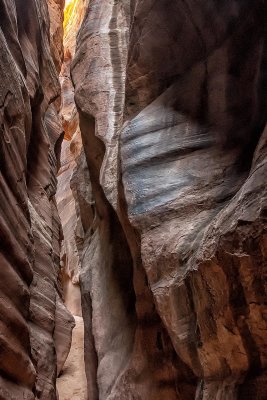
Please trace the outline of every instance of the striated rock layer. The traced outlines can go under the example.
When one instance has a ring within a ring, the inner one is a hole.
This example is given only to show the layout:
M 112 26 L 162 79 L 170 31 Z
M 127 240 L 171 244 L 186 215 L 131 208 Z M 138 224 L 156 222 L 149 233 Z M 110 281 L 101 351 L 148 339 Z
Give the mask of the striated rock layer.
M 60 54 L 62 43 L 59 33 L 53 45 L 50 41 L 50 32 L 56 32 L 52 19 L 51 31 L 47 3 L 40 0 L 29 0 L 26 7 L 22 0 L 0 0 L 0 127 L 1 131 L 0 144 L 0 258 L 1 262 L 0 297 L 0 398 L 4 400 L 38 399 L 49 400 L 56 399 L 55 383 L 57 371 L 57 355 L 59 369 L 66 358 L 71 341 L 71 330 L 74 324 L 73 319 L 63 304 L 59 276 L 59 263 L 61 228 L 55 201 L 56 183 L 56 175 L 63 132 L 58 116 L 58 111 L 55 101 L 61 92 L 54 63 L 52 57 L 60 63 Z M 55 20 L 60 20 L 62 12 L 58 2 L 48 1 L 51 8 L 58 9 L 59 14 Z M 50 47 L 57 48 L 59 54 L 51 53 Z M 60 346 L 57 339 L 61 336 Z
M 86 367 L 89 400 L 173 400 L 242 400 L 249 399 L 266 400 L 267 381 L 266 290 L 266 150 L 267 146 L 266 115 L 266 35 L 264 29 L 265 2 L 235 1 L 231 2 L 179 0 L 91 1 L 79 34 L 72 72 L 86 162 L 82 163 L 84 172 L 89 171 L 90 179 L 87 183 L 87 196 L 75 198 L 89 209 L 83 216 L 85 235 L 80 279 L 85 330 Z M 76 185 L 84 188 L 84 178 L 75 177 Z

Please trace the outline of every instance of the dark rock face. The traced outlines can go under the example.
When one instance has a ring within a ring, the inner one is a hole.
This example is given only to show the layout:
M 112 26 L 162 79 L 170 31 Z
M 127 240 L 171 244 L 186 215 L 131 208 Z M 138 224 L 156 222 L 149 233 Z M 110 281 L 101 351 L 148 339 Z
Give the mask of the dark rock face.
M 266 167 L 253 155 L 257 144 L 262 149 L 266 139 L 263 133 L 266 115 L 264 56 L 265 39 L 263 29 L 264 3 L 257 3 L 251 9 L 249 3 L 237 2 L 226 8 L 216 2 L 207 2 L 195 10 L 190 2 L 181 2 L 164 9 L 159 1 L 148 12 L 141 3 L 136 8 L 137 28 L 133 27 L 129 47 L 129 63 L 127 67 L 126 114 L 130 120 L 122 132 L 121 148 L 122 172 L 129 217 L 132 223 L 141 233 L 141 251 L 143 263 L 159 314 L 170 336 L 176 352 L 200 380 L 196 398 L 244 398 L 238 387 L 246 386 L 246 374 L 261 375 L 266 365 L 266 342 L 264 338 L 266 302 L 266 292 L 264 288 L 264 266 L 266 262 L 264 246 L 264 224 Z M 158 44 L 150 45 L 156 26 L 161 33 Z M 183 16 L 183 21 L 169 24 L 172 15 Z M 264 382 L 258 388 L 258 398 L 264 398 Z M 165 63 L 155 61 L 160 50 Z M 183 58 L 181 45 L 190 46 Z M 171 35 L 179 39 L 172 44 Z M 152 81 L 152 87 L 146 80 L 147 75 Z M 173 56 L 167 55 L 170 48 Z M 132 112 L 139 113 L 132 118 Z M 163 46 L 170 41 L 170 46 Z
M 91 182 L 92 197 L 86 204 L 92 204 L 92 215 L 88 217 L 81 276 L 82 304 L 86 330 L 88 392 L 90 399 L 169 399 L 218 399 L 223 400 L 266 399 L 267 340 L 266 335 L 266 183 L 266 37 L 264 29 L 265 2 L 231 1 L 153 1 L 113 2 L 92 0 L 78 37 L 77 51 L 72 70 L 84 149 Z
M 65 346 L 65 352 L 58 351 L 58 361 L 61 366 L 70 343 L 73 320 L 62 303 L 60 285 L 58 280 L 61 227 L 54 198 L 56 189 L 56 175 L 63 131 L 58 119 L 58 114 L 55 101 L 60 93 L 58 74 L 55 68 L 50 50 L 50 25 L 47 5 L 44 1 L 34 0 L 28 1 L 26 6 L 23 0 L 0 0 L 0 72 L 1 76 L 0 89 L 0 186 L 1 205 L 0 214 L 0 258 L 1 262 L 0 297 L 1 304 L 0 331 L 0 398 L 5 400 L 14 399 L 37 399 L 51 400 L 56 399 L 55 381 L 57 372 L 57 365 L 55 343 L 65 322 L 69 327 L 62 336 L 61 348 Z

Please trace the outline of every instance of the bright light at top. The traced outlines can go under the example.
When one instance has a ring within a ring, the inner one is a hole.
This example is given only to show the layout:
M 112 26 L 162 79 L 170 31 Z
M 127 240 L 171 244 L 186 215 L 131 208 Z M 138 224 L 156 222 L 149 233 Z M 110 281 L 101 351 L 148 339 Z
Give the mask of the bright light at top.
M 65 7 L 67 7 L 72 1 L 73 0 L 65 0 Z
M 63 26 L 65 34 L 66 34 L 67 27 L 68 25 L 72 20 L 75 16 L 76 14 L 75 10 L 76 12 L 77 2 L 78 4 L 77 0 L 65 0 L 64 17 L 64 21 Z

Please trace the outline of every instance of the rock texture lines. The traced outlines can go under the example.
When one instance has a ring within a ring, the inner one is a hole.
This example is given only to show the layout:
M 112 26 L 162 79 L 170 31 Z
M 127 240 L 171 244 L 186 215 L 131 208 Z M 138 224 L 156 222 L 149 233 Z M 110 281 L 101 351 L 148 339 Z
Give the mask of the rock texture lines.
M 73 313 L 84 316 L 85 366 L 88 400 L 266 400 L 267 384 L 267 298 L 266 294 L 267 250 L 266 221 L 267 136 L 266 63 L 265 1 L 169 0 L 75 0 L 68 2 L 63 26 L 63 0 L 27 0 L 0 0 L 0 246 L 0 400 L 56 400 L 56 378 L 61 370 L 69 351 L 74 320 L 63 303 L 63 297 Z M 57 174 L 59 186 L 56 206 Z
M 90 399 L 228 399 L 266 399 L 266 271 L 266 154 L 266 40 L 263 17 L 267 7 L 264 3 L 204 1 L 106 1 L 92 0 L 78 36 L 76 55 L 72 67 L 76 102 L 80 115 L 80 125 L 95 204 L 95 215 L 84 246 L 81 279 L 83 312 L 89 320 L 85 325 L 86 345 L 91 355 L 87 370 Z M 121 250 L 118 261 L 118 245 Z
M 53 60 L 51 50 L 49 13 L 46 1 L 30 0 L 25 8 L 25 2 L 18 0 L 0 0 L 0 69 L 1 73 L 0 94 L 0 161 L 1 168 L 0 183 L 1 187 L 0 236 L 1 277 L 0 358 L 0 398 L 4 400 L 40 399 L 49 400 L 56 399 L 55 383 L 57 372 L 57 336 L 62 335 L 61 348 L 58 352 L 58 364 L 62 365 L 71 341 L 71 329 L 74 324 L 73 319 L 62 303 L 59 276 L 59 258 L 61 234 L 61 227 L 55 202 L 56 178 L 63 130 L 59 121 L 56 100 L 60 94 L 58 75 Z M 53 46 L 57 47 L 63 39 L 55 33 Z M 60 63 L 61 44 L 53 57 Z M 50 7 L 55 8 L 59 5 L 50 1 Z M 70 327 L 65 331 L 61 329 L 65 323 Z M 62 12 L 58 7 L 60 20 Z

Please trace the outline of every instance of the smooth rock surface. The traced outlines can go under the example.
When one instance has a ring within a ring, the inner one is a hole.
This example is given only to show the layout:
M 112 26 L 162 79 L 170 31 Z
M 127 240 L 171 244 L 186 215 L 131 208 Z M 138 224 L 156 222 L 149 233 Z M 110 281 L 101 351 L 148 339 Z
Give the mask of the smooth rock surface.
M 266 69 L 266 35 L 264 28 L 265 2 L 171 1 L 106 1 L 92 0 L 78 36 L 76 55 L 71 68 L 85 154 L 90 176 L 94 215 L 86 232 L 80 277 L 85 328 L 86 369 L 90 399 L 113 400 L 201 399 L 238 400 L 266 398 L 266 204 Z M 110 261 L 119 257 L 123 263 L 122 270 L 118 261 L 111 267 Z M 126 289 L 123 272 L 128 284 Z

